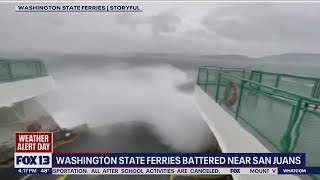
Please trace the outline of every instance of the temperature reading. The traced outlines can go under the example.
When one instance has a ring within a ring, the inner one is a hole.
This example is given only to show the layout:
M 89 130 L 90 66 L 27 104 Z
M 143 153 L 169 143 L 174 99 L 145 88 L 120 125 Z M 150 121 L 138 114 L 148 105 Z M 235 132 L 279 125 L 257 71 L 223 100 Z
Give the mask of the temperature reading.
M 42 168 L 40 172 L 42 173 L 40 174 L 46 174 L 50 173 L 50 169 L 46 168 Z

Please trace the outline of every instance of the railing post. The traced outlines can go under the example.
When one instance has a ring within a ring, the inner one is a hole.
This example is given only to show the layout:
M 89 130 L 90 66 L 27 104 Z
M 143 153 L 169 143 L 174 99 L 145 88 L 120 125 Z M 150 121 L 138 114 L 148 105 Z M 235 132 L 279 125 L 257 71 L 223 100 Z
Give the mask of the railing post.
M 40 62 L 36 62 L 35 65 L 36 63 L 37 71 L 37 76 L 41 76 L 41 66 Z
M 250 72 L 250 76 L 249 80 L 252 81 L 253 77 L 253 75 L 254 71 L 252 71 Z
M 246 79 L 246 73 L 244 68 L 242 71 L 242 78 L 245 79 Z
M 320 80 L 316 80 L 314 84 L 314 86 L 311 93 L 311 97 L 316 98 L 318 99 L 320 94 Z
M 244 86 L 245 81 L 243 79 L 241 82 L 240 90 L 240 94 L 238 104 L 237 106 L 235 119 L 237 120 L 239 116 L 240 107 L 242 99 Z
M 218 76 L 217 88 L 216 95 L 216 102 L 218 102 L 219 94 L 221 79 L 221 73 L 219 69 Z
M 281 148 L 282 152 L 289 152 L 289 151 L 291 144 L 291 134 L 294 126 L 299 116 L 299 115 L 301 108 L 302 103 L 302 99 L 300 96 L 297 102 L 296 106 L 293 110 L 292 115 L 289 122 L 288 127 L 281 141 Z
M 41 70 L 42 76 L 47 76 L 48 75 L 48 71 L 46 67 L 44 62 L 41 61 Z
M 43 65 L 44 67 L 43 62 L 39 62 L 39 64 L 40 76 L 44 76 L 44 72 L 43 67 Z
M 208 68 L 206 68 L 206 77 L 205 88 L 205 92 L 207 92 L 207 88 L 208 80 Z
M 318 84 L 318 80 L 317 79 L 314 83 L 313 89 L 312 87 L 311 97 L 315 97 L 316 92 Z
M 281 74 L 277 74 L 276 79 L 274 86 L 276 88 L 278 88 L 281 76 L 279 75 Z M 273 89 L 273 93 L 276 93 L 278 91 L 274 90 Z
M 318 83 L 316 91 L 314 98 L 315 98 L 319 99 L 320 97 L 320 80 L 317 80 Z
M 278 88 L 280 79 L 280 74 L 277 74 L 275 85 L 276 88 Z
M 15 78 L 14 77 L 12 73 L 12 69 L 11 64 L 8 60 L 7 62 L 8 72 L 9 76 L 9 80 L 11 81 Z
M 203 68 L 199 67 L 198 72 L 197 81 L 197 85 L 200 86 L 200 70 Z

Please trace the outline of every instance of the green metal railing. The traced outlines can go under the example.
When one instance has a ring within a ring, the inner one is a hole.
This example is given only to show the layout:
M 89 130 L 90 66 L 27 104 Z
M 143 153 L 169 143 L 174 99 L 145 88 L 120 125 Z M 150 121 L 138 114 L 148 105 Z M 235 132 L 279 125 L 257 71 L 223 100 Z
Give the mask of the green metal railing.
M 0 83 L 3 82 L 8 82 L 25 79 L 40 77 L 49 75 L 47 73 L 46 67 L 42 61 L 32 60 L 12 60 L 0 59 Z
M 237 120 L 240 121 L 258 135 L 259 139 L 265 143 L 270 147 L 274 147 L 275 150 L 286 153 L 295 152 L 306 152 L 307 166 L 319 166 L 320 162 L 320 157 L 318 154 L 320 151 L 320 139 L 318 138 L 320 134 L 320 102 L 319 98 L 320 88 L 319 79 L 285 74 L 279 74 L 236 68 L 224 68 L 212 66 L 204 66 L 199 68 L 197 83 L 205 92 Z M 320 179 L 320 176 L 312 176 L 313 179 Z

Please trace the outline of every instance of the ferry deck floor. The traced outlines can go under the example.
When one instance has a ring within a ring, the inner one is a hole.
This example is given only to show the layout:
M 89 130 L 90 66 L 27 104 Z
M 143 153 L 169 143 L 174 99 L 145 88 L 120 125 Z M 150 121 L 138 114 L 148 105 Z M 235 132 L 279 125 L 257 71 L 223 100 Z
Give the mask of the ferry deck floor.
M 55 149 L 56 152 L 125 152 L 174 152 L 174 150 L 161 142 L 159 138 L 152 133 L 147 125 L 143 123 L 135 123 L 128 124 L 118 124 L 104 128 L 92 129 L 87 132 L 89 133 L 82 134 L 78 140 Z M 170 176 L 166 175 L 95 175 L 15 175 L 12 168 L 7 168 L 5 169 L 0 169 L 0 179 L 3 180 L 106 180 L 104 179 L 111 180 L 169 180 Z M 184 177 L 175 177 L 174 180 L 190 180 L 196 178 Z M 218 180 L 228 180 L 230 179 L 220 178 Z

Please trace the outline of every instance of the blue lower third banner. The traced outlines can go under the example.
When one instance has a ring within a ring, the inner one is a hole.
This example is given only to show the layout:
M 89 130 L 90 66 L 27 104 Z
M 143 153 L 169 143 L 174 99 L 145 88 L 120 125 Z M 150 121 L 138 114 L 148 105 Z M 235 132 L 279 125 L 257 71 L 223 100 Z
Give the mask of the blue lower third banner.
M 54 153 L 52 156 L 52 167 L 115 167 L 119 168 L 126 167 L 124 168 L 137 167 L 305 167 L 305 153 Z
M 15 166 L 15 172 L 18 174 L 106 174 L 116 174 L 120 175 L 131 174 L 153 175 L 188 174 L 201 174 L 205 175 L 218 174 L 307 174 L 320 174 L 320 167 L 305 167 L 305 153 L 213 153 L 53 153 L 48 162 L 46 160 L 46 167 L 42 167 L 44 162 L 40 160 L 43 154 L 32 153 L 23 155 L 19 154 L 19 158 L 15 157 L 15 161 L 20 162 L 19 166 Z

